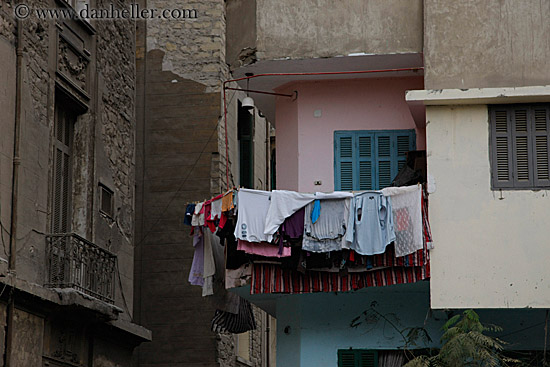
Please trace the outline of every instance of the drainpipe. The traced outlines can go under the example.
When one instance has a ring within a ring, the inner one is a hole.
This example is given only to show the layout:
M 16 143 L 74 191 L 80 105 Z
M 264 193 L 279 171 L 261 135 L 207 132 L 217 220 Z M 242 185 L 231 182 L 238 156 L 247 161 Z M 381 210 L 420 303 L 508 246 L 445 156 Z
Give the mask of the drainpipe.
M 16 275 L 16 249 L 18 206 L 18 185 L 20 161 L 20 138 L 22 107 L 21 98 L 22 92 L 22 60 L 23 54 L 22 31 L 22 20 L 17 18 L 16 25 L 17 32 L 16 37 L 16 94 L 15 109 L 14 142 L 13 168 L 12 185 L 11 216 L 8 268 L 8 274 Z M 8 300 L 6 315 L 6 333 L 4 362 L 4 366 L 11 367 L 11 358 L 13 346 L 13 337 L 14 301 L 14 285 L 12 284 Z

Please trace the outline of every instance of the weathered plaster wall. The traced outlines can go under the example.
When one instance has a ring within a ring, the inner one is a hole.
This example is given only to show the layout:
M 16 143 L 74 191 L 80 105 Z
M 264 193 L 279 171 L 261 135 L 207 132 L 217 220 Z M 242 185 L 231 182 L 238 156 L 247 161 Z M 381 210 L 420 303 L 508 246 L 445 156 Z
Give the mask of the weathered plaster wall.
M 490 87 L 545 85 L 550 84 L 550 24 L 547 20 L 550 16 L 550 2 L 535 0 L 518 1 L 513 0 L 491 1 L 481 1 L 425 0 L 424 5 L 424 14 L 425 24 L 424 33 L 425 81 L 427 89 Z
M 42 365 L 42 356 L 44 329 L 44 319 L 38 316 L 15 308 L 14 315 L 14 320 L 13 345 L 16 351 L 11 356 L 9 365 L 25 367 L 32 367 Z
M 134 259 L 135 173 L 135 107 L 136 74 L 135 67 L 135 21 L 118 19 L 114 21 L 101 21 L 96 23 L 98 34 L 96 45 L 97 52 L 98 92 L 98 120 L 95 126 L 95 184 L 88 196 L 95 199 L 94 222 L 95 241 L 117 254 L 119 276 L 123 287 L 122 292 L 117 292 L 117 304 L 122 305 L 127 312 L 128 321 L 132 314 L 133 303 Z M 114 214 L 113 221 L 99 214 L 99 183 L 107 185 L 114 193 Z M 108 8 L 113 1 L 102 0 L 95 6 Z M 120 0 L 115 5 L 121 8 L 129 2 Z
M 226 2 L 226 20 L 227 24 L 226 29 L 226 63 L 233 68 L 248 64 L 255 60 L 254 55 L 256 47 L 256 40 L 257 36 L 256 29 L 256 0 L 230 0 Z
M 328 0 L 308 0 L 304 1 L 282 0 L 278 1 L 264 0 L 257 0 L 257 55 L 258 60 L 286 58 L 306 58 L 329 57 L 354 53 L 379 54 L 400 53 L 417 53 L 422 51 L 422 39 L 423 19 L 422 1 L 418 0 L 346 0 L 336 3 Z
M 328 192 L 334 190 L 334 130 L 371 130 L 416 129 L 417 149 L 425 149 L 425 135 L 423 130 L 417 127 L 405 101 L 405 90 L 423 89 L 422 77 L 406 77 L 404 78 L 383 78 L 306 82 L 300 82 L 285 87 L 285 94 L 297 89 L 299 98 L 294 102 L 287 98 L 278 98 L 277 103 L 277 188 L 308 192 L 321 191 Z M 322 181 L 322 185 L 313 185 L 316 180 Z M 314 117 L 315 112 L 320 113 L 320 117 Z
M 430 197 L 430 219 L 435 248 L 431 253 L 431 308 L 548 308 L 550 304 L 550 286 L 547 280 L 550 250 L 547 245 L 550 232 L 547 220 L 550 199 L 546 190 L 492 191 L 490 181 L 488 109 L 486 105 L 464 106 L 427 106 L 428 172 L 435 179 L 436 190 Z
M 4 111 L 0 115 L 0 248 L 0 257 L 6 259 L 7 255 L 9 239 L 9 231 L 10 225 L 12 176 L 13 168 L 12 164 L 13 159 L 15 96 L 15 92 L 12 86 L 15 85 L 15 49 L 5 36 L 0 36 L 0 71 L 0 111 Z M 0 17 L 0 22 L 6 18 Z

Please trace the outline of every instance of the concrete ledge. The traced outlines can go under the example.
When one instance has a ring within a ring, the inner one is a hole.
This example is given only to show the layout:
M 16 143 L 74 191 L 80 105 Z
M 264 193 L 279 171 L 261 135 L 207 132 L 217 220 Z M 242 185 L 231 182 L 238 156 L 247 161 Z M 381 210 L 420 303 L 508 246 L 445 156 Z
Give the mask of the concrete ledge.
M 406 102 L 412 105 L 418 104 L 429 105 L 455 105 L 478 104 L 496 104 L 519 103 L 550 102 L 550 86 L 529 86 L 525 87 L 486 88 L 462 89 L 419 90 L 406 91 Z
M 109 322 L 109 324 L 115 327 L 132 335 L 137 338 L 141 339 L 140 342 L 145 341 L 152 341 L 152 331 L 144 327 L 134 323 L 119 319 L 115 320 Z
M 18 278 L 13 274 L 9 273 L 5 276 L 0 278 L 0 283 L 4 284 L 4 294 L 6 296 L 5 286 L 11 288 L 22 296 L 25 296 L 36 304 L 36 300 L 47 304 L 75 308 L 97 315 L 98 319 L 119 330 L 134 336 L 140 342 L 152 340 L 152 334 L 150 330 L 126 320 L 122 320 L 119 316 L 124 311 L 119 307 L 105 302 L 73 289 L 67 288 L 48 288 Z

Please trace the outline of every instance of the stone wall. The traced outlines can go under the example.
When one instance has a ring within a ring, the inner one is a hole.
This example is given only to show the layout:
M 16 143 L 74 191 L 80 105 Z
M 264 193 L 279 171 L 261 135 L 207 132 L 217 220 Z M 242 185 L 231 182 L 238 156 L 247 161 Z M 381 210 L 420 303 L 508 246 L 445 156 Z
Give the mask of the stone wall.
M 50 329 L 45 328 L 55 310 L 66 319 L 85 319 L 98 327 L 104 327 L 112 319 L 118 323 L 100 336 L 99 340 L 116 334 L 118 342 L 106 358 L 109 362 L 96 362 L 108 366 L 130 365 L 131 353 L 137 340 L 143 340 L 133 330 L 140 327 L 132 324 L 134 233 L 135 129 L 135 35 L 134 22 L 121 20 L 85 23 L 67 19 L 58 21 L 38 19 L 32 14 L 22 22 L 22 65 L 20 157 L 16 252 L 16 266 L 14 274 L 0 276 L 0 326 L 6 322 L 4 307 L 9 295 L 15 294 L 14 308 L 12 364 L 23 367 L 41 365 L 44 355 L 50 355 L 42 341 L 51 337 Z M 71 183 L 71 230 L 99 246 L 118 255 L 115 282 L 115 307 L 91 297 L 83 297 L 74 291 L 69 299 L 43 286 L 46 282 L 46 235 L 52 231 L 52 193 L 54 165 L 53 155 L 55 107 L 56 103 L 66 108 L 72 106 L 77 112 L 71 149 L 72 162 Z M 0 200 L 1 242 L 0 257 L 8 257 L 7 249 L 11 198 L 11 181 L 15 116 L 16 75 L 14 2 L 8 0 L 0 2 L 0 108 L 3 112 L 0 118 Z M 99 182 L 113 190 L 114 211 L 111 219 L 99 214 Z M 61 7 L 62 3 L 52 0 L 32 0 L 25 2 L 31 9 Z M 105 308 L 114 312 L 108 316 L 98 316 L 89 310 Z M 75 338 L 75 343 L 87 343 L 91 340 L 82 335 Z M 96 1 L 97 7 L 107 7 L 112 1 Z M 86 355 L 79 363 L 86 367 L 91 357 Z M 127 6 L 131 1 L 120 1 L 113 4 L 118 7 Z M 61 75 L 72 61 L 71 69 L 64 80 Z M 74 306 L 77 298 L 86 300 L 86 305 Z M 64 47 L 67 38 L 73 41 L 75 47 Z M 48 301 L 37 301 L 39 295 Z M 3 353 L 3 341 L 0 348 Z
M 224 2 L 219 0 L 195 0 L 189 1 L 179 0 L 175 1 L 167 0 L 147 0 L 147 6 L 151 8 L 166 9 L 196 9 L 198 18 L 192 19 L 167 21 L 160 19 L 152 19 L 147 22 L 147 50 L 159 49 L 166 53 L 162 66 L 163 70 L 169 70 L 182 77 L 206 85 L 208 92 L 220 90 L 221 77 L 224 69 L 225 51 L 225 10 Z
M 95 129 L 96 173 L 97 184 L 91 189 L 97 193 L 99 183 L 105 184 L 115 193 L 114 202 L 114 217 L 110 220 L 99 214 L 98 210 L 94 210 L 95 240 L 118 255 L 118 264 L 123 292 L 119 292 L 117 301 L 132 315 L 133 291 L 135 192 L 135 91 L 136 78 L 135 63 L 135 21 L 118 19 L 115 21 L 100 21 L 96 23 L 98 36 L 96 41 L 97 57 L 97 69 L 99 77 L 97 102 L 100 115 Z M 104 0 L 96 6 L 106 8 L 114 1 Z M 127 6 L 131 1 L 119 1 L 114 4 L 120 8 Z M 96 194 L 95 204 L 100 205 Z

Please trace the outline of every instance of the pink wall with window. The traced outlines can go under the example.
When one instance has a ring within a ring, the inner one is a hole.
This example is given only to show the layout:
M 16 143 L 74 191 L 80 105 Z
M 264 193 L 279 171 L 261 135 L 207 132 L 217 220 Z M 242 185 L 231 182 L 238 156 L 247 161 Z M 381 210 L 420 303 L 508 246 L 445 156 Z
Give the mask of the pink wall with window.
M 327 192 L 334 190 L 334 130 L 371 130 L 416 129 L 416 149 L 425 149 L 425 127 L 418 128 L 405 101 L 405 90 L 423 89 L 423 77 L 418 77 L 349 79 L 296 82 L 285 86 L 278 91 L 289 93 L 297 89 L 298 93 L 297 101 L 293 101 L 288 98 L 278 97 L 276 103 L 276 129 L 277 189 L 285 189 L 306 192 L 322 191 Z M 315 181 L 321 181 L 321 185 L 314 185 Z

